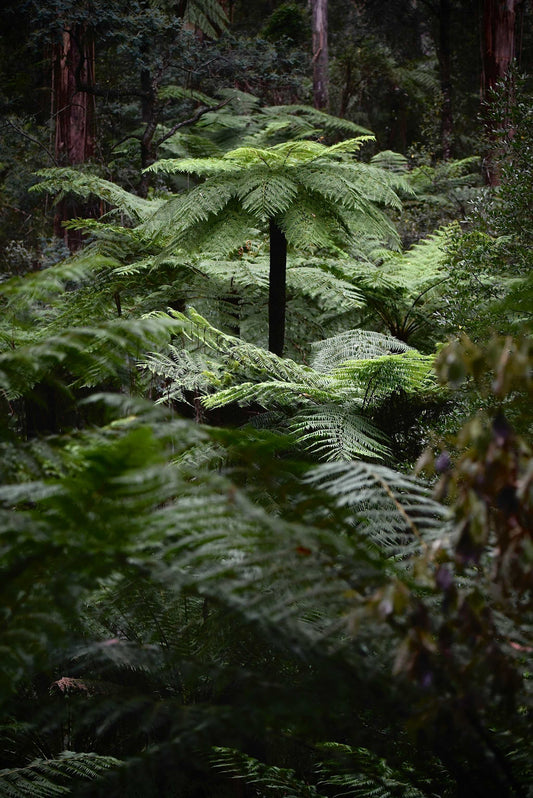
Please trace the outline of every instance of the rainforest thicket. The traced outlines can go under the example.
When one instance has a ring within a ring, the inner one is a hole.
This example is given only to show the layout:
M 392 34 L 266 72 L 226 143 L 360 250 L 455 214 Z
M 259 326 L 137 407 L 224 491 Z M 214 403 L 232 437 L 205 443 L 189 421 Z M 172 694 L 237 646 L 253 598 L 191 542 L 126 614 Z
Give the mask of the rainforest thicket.
M 106 0 L 7 0 L 0 40 L 0 797 L 93 796 L 128 798 L 533 798 L 533 704 L 532 213 L 533 207 L 532 4 L 524 0 L 293 0 Z

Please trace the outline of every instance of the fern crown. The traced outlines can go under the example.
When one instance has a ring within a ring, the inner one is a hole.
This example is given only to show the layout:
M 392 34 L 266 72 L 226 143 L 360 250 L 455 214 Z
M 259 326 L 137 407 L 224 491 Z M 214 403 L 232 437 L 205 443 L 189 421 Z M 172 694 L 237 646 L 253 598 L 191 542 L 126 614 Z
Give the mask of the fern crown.
M 245 214 L 241 220 L 251 226 L 275 220 L 292 246 L 306 250 L 317 247 L 343 248 L 353 240 L 355 230 L 360 228 L 362 218 L 368 231 L 390 240 L 396 238 L 395 228 L 379 206 L 399 209 L 401 205 L 397 192 L 409 190 L 403 177 L 380 167 L 355 161 L 353 156 L 372 136 L 362 135 L 328 147 L 316 141 L 299 140 L 286 142 L 267 148 L 243 146 L 217 157 L 169 159 L 160 161 L 150 167 L 151 171 L 169 174 L 183 173 L 206 179 L 184 195 L 180 195 L 164 205 L 146 225 L 155 235 L 168 228 L 173 231 L 167 245 L 173 248 L 182 246 L 191 228 L 213 223 L 223 216 L 235 220 L 235 214 Z

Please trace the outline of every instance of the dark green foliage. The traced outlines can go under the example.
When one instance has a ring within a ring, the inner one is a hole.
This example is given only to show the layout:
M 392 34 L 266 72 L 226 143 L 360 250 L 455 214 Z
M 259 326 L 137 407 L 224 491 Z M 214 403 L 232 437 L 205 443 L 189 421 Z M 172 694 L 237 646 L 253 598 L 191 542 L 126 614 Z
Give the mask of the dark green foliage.
M 477 160 L 438 163 L 435 135 L 410 158 L 390 150 L 356 159 L 352 155 L 369 134 L 355 122 L 378 118 L 380 141 L 403 150 L 433 106 L 436 4 L 330 2 L 332 50 L 349 121 L 324 115 L 307 106 L 262 104 L 306 99 L 304 54 L 275 33 L 282 14 L 305 17 L 305 4 L 261 3 L 248 8 L 252 35 L 269 19 L 273 42 L 217 37 L 224 23 L 218 3 L 33 4 L 40 40 L 53 41 L 67 21 L 94 21 L 99 60 L 101 150 L 91 167 L 42 170 L 30 203 L 71 197 L 99 207 L 98 217 L 67 222 L 86 236 L 85 246 L 66 259 L 54 242 L 13 229 L 0 294 L 0 795 L 210 798 L 354 795 L 363 798 L 531 798 L 533 502 L 530 441 L 531 342 L 524 334 L 530 278 L 527 179 L 530 169 L 527 104 L 519 98 L 508 119 L 525 135 L 502 136 L 502 188 L 477 203 L 482 214 L 462 235 L 454 218 L 472 197 Z M 6 230 L 22 205 L 16 146 L 35 167 L 47 144 L 42 115 L 28 119 L 16 84 L 4 88 L 13 124 L 5 127 Z M 287 359 L 267 350 L 268 231 L 286 240 Z M 139 138 L 151 110 L 154 147 L 163 158 L 139 183 Z M 28 32 L 27 7 L 11 8 L 6 30 Z M 150 111 L 136 92 L 149 73 L 154 91 Z M 242 30 L 245 4 L 228 2 L 224 8 Z M 1 32 L 0 48 L 11 65 L 18 50 Z M 209 38 L 183 27 L 186 14 Z M 459 324 L 476 333 L 476 342 L 460 333 Z M 488 342 L 488 323 L 503 333 Z M 458 21 L 469 16 L 452 3 Z

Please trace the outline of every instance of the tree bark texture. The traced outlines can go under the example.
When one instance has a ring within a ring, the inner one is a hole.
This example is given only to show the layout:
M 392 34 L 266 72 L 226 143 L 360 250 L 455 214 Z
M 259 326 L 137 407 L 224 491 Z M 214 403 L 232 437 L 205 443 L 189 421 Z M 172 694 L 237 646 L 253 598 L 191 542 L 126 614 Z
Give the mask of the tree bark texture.
M 482 43 L 482 65 L 481 88 L 482 98 L 489 106 L 491 102 L 490 92 L 507 74 L 516 54 L 516 36 L 517 22 L 523 9 L 524 0 L 484 0 L 483 8 Z M 495 147 L 494 143 L 485 157 L 485 180 L 490 185 L 499 185 L 500 179 Z M 494 140 L 490 128 L 487 130 L 489 141 Z
M 287 241 L 284 233 L 272 218 L 270 224 L 270 259 L 269 282 L 269 350 L 279 356 L 283 355 L 285 332 L 286 286 Z
M 314 108 L 327 111 L 329 107 L 329 85 L 328 28 L 328 0 L 310 0 L 312 16 L 313 85 Z
M 84 25 L 77 25 L 63 33 L 62 41 L 54 47 L 53 86 L 53 109 L 55 120 L 55 151 L 58 162 L 67 165 L 83 162 L 93 155 L 95 142 L 94 131 L 94 96 L 86 91 L 78 91 L 78 85 L 94 86 L 94 43 Z
M 516 42 L 516 22 L 525 0 L 484 0 L 483 13 L 483 58 L 482 81 L 482 94 L 485 99 L 488 93 L 506 74 L 515 56 Z
M 55 154 L 57 163 L 64 165 L 72 165 L 84 162 L 95 154 L 95 96 L 86 90 L 79 90 L 80 86 L 94 86 L 94 40 L 84 24 L 79 24 L 63 32 L 61 41 L 55 45 L 53 52 L 52 96 L 52 111 L 55 122 Z M 72 200 L 65 199 L 58 203 L 54 220 L 54 231 L 57 236 L 63 238 L 71 251 L 77 249 L 81 244 L 81 232 L 65 230 L 62 223 L 80 213 L 80 206 Z

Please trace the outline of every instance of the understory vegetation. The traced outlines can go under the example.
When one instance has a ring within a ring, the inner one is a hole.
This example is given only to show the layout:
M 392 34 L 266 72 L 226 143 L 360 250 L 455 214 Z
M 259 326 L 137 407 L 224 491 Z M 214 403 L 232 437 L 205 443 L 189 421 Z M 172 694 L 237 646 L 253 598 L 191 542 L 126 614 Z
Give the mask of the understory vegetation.
M 489 140 L 498 186 L 483 185 L 482 158 L 465 135 L 454 159 L 428 154 L 431 138 L 387 148 L 385 110 L 373 113 L 369 95 L 378 67 L 412 88 L 409 115 L 429 103 L 423 77 L 434 87 L 429 61 L 407 62 L 380 39 L 370 13 L 359 48 L 333 49 L 332 75 L 348 75 L 334 114 L 313 107 L 304 52 L 309 20 L 303 3 L 276 3 L 263 20 L 256 56 L 265 69 L 237 79 L 247 61 L 246 17 L 238 3 L 184 2 L 166 41 L 166 4 L 109 4 L 109 37 L 119 65 L 131 57 L 156 91 L 150 157 L 146 157 L 148 109 L 135 118 L 133 89 L 120 96 L 110 83 L 101 120 L 101 151 L 80 162 L 47 161 L 48 140 L 22 113 L 7 82 L 2 183 L 8 208 L 1 223 L 0 355 L 0 798 L 65 795 L 140 798 L 533 798 L 533 461 L 531 448 L 533 125 L 529 80 L 514 70 L 492 96 Z M 182 43 L 180 67 L 190 78 L 211 53 L 215 63 L 201 88 L 179 82 L 170 56 L 173 35 Z M 42 9 L 33 35 L 41 48 L 50 10 Z M 15 204 L 28 222 L 25 235 L 13 235 Z M 334 43 L 339 35 L 342 2 L 333 8 Z M 140 38 L 126 45 L 136 13 Z M 157 73 L 152 39 L 160 31 Z

